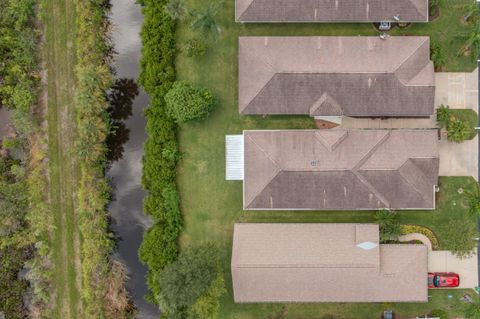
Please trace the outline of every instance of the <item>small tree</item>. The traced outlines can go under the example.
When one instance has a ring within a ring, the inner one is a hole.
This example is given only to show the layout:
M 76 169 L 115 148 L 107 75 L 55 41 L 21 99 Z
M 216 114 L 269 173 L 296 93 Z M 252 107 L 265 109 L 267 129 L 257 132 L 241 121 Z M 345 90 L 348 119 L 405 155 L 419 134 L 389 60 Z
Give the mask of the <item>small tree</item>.
M 396 213 L 389 211 L 385 209 L 385 210 L 378 211 L 375 215 L 375 222 L 379 224 L 380 232 L 380 242 L 384 243 L 386 242 L 397 241 L 401 233 L 401 226 L 398 221 Z
M 167 108 L 167 112 L 176 122 L 181 123 L 196 119 L 205 118 L 216 105 L 216 100 L 212 93 L 208 89 L 195 87 L 183 81 L 176 81 L 165 97 L 166 104 Z
M 192 14 L 193 19 L 191 25 L 194 30 L 199 30 L 205 35 L 211 35 L 216 39 L 220 33 L 220 29 L 218 25 L 215 18 L 221 3 L 217 4 L 212 4 L 203 9 L 199 11 L 193 11 Z
M 480 319 L 480 303 L 477 301 L 473 303 L 470 303 L 466 306 L 464 316 L 469 319 Z
M 477 183 L 475 183 L 474 191 L 470 191 L 466 192 L 469 204 L 469 212 L 473 215 L 475 215 L 480 216 L 480 185 Z
M 441 69 L 445 66 L 446 62 L 444 53 L 442 48 L 437 41 L 432 41 L 431 44 L 430 57 L 434 64 L 436 70 L 440 70 Z
M 449 140 L 456 143 L 460 143 L 467 139 L 468 139 L 472 132 L 470 126 L 468 122 L 459 120 L 453 117 L 452 116 L 447 126 L 447 136 L 448 140 Z
M 186 317 L 190 314 L 199 319 L 216 318 L 218 310 L 218 300 L 224 291 L 223 277 L 217 250 L 215 246 L 210 244 L 200 246 L 186 248 L 179 256 L 177 260 L 169 265 L 161 272 L 159 280 L 160 293 L 157 297 L 162 310 L 166 313 L 167 318 L 182 318 Z
M 187 11 L 184 2 L 184 0 L 170 0 L 165 6 L 165 12 L 174 20 L 180 20 L 184 17 L 185 17 Z
M 452 112 L 448 105 L 447 106 L 443 105 L 439 105 L 441 106 L 437 109 L 437 121 L 440 127 L 445 128 L 446 128 L 449 122 L 451 115 L 452 117 Z
M 445 231 L 442 237 L 444 245 L 447 250 L 451 250 L 457 257 L 462 258 L 470 257 L 474 254 L 473 250 L 476 246 L 477 242 L 473 239 L 478 236 L 475 221 L 467 215 L 462 218 L 451 219 L 446 225 Z
M 186 42 L 186 43 L 184 47 L 185 52 L 188 57 L 197 57 L 205 55 L 205 54 L 207 50 L 207 45 L 204 41 L 197 39 L 191 39 Z

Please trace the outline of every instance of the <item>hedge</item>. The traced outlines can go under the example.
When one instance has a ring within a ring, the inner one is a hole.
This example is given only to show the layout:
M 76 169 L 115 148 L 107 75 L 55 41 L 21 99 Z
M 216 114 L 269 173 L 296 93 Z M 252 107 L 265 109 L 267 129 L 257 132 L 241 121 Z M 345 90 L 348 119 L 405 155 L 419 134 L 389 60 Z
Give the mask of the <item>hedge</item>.
M 145 113 L 147 124 L 146 130 L 148 137 L 144 146 L 144 150 L 142 184 L 148 193 L 144 200 L 144 211 L 153 218 L 154 224 L 144 235 L 144 239 L 139 251 L 139 258 L 149 267 L 148 284 L 151 291 L 150 300 L 154 301 L 160 290 L 157 278 L 166 265 L 176 260 L 178 253 L 178 239 L 182 226 L 182 217 L 179 206 L 179 196 L 175 181 L 178 156 L 178 147 L 176 133 L 177 127 L 171 118 L 167 116 L 164 97 L 171 87 L 175 79 L 174 61 L 176 52 L 175 43 L 175 23 L 164 10 L 167 0 L 142 0 L 144 21 L 141 34 L 143 44 L 139 82 L 152 99 Z

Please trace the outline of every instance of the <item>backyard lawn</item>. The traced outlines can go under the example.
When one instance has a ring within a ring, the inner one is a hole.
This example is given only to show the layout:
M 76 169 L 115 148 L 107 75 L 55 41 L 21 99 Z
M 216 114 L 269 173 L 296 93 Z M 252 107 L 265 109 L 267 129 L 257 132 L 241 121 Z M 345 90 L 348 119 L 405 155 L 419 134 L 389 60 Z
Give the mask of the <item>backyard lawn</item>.
M 238 115 L 237 94 L 237 40 L 239 35 L 379 35 L 371 24 L 327 25 L 298 24 L 282 25 L 243 25 L 234 23 L 234 0 L 222 4 L 217 17 L 221 32 L 220 37 L 203 57 L 191 58 L 180 52 L 177 61 L 178 78 L 212 89 L 219 99 L 219 106 L 206 120 L 184 125 L 180 128 L 179 137 L 182 158 L 178 170 L 178 183 L 181 194 L 181 203 L 185 221 L 181 244 L 194 244 L 204 241 L 214 242 L 221 248 L 228 293 L 223 296 L 219 318 L 253 319 L 266 318 L 319 318 L 329 313 L 338 319 L 349 318 L 371 318 L 387 308 L 392 308 L 402 315 L 422 315 L 435 308 L 443 308 L 453 315 L 460 315 L 463 305 L 457 299 L 466 291 L 430 291 L 431 299 L 430 303 L 400 304 L 290 304 L 285 306 L 280 304 L 233 304 L 231 284 L 230 261 L 233 223 L 238 222 L 373 222 L 373 212 L 310 212 L 300 211 L 264 212 L 260 211 L 246 212 L 242 210 L 242 182 L 225 181 L 225 134 L 239 134 L 245 129 L 294 129 L 315 128 L 313 120 L 308 117 L 264 117 L 242 116 Z M 461 188 L 467 190 L 473 186 L 474 180 L 470 178 L 440 178 L 440 192 L 437 196 L 437 211 L 405 211 L 400 214 L 401 223 L 423 225 L 433 230 L 439 238 L 441 248 L 449 249 L 450 243 L 446 236 L 450 221 L 462 219 L 475 223 L 475 218 L 467 214 L 465 194 L 457 191 Z M 469 0 L 448 1 L 447 9 L 441 10 L 441 17 L 428 25 L 413 25 L 401 30 L 395 29 L 393 34 L 429 35 L 438 40 L 445 49 L 447 71 L 472 71 L 475 65 L 472 59 L 458 54 L 462 46 L 457 34 L 463 34 L 468 28 L 461 24 L 462 8 Z M 177 41 L 180 49 L 185 42 L 194 37 L 187 20 L 179 25 Z M 208 1 L 189 0 L 190 8 L 205 6 Z

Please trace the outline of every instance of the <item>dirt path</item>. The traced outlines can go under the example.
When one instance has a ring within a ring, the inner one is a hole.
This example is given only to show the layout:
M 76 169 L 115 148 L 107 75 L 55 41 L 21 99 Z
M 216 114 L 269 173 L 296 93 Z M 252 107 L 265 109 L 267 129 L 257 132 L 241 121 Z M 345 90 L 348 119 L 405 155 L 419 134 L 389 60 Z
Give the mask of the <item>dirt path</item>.
M 50 185 L 49 195 L 55 222 L 55 230 L 52 236 L 53 243 L 54 281 L 55 285 L 54 318 L 82 318 L 81 282 L 80 233 L 78 227 L 77 217 L 75 213 L 75 191 L 77 166 L 75 160 L 75 130 L 74 97 L 75 80 L 74 73 L 74 62 L 75 54 L 73 45 L 75 34 L 75 13 L 73 0 L 50 0 L 44 1 L 45 39 L 45 56 L 47 68 L 48 118 L 49 162 Z

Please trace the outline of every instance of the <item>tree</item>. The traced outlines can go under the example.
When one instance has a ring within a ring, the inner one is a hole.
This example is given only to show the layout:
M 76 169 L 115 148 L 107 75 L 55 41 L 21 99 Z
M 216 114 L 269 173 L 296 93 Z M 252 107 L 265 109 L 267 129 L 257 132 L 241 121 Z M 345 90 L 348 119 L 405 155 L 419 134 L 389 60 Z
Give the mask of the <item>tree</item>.
M 467 191 L 466 194 L 468 200 L 469 206 L 469 212 L 473 215 L 480 216 L 480 185 L 477 183 L 475 183 L 474 190 L 472 191 Z
M 440 127 L 444 128 L 447 127 L 448 124 L 451 116 L 452 116 L 452 112 L 448 105 L 447 106 L 443 105 L 439 105 L 441 106 L 437 109 L 437 121 Z
M 186 248 L 179 256 L 177 260 L 169 265 L 161 272 L 159 280 L 160 293 L 157 297 L 161 309 L 167 314 L 167 318 L 212 318 L 212 314 L 216 311 L 218 312 L 218 298 L 224 293 L 224 286 L 219 257 L 217 248 L 211 244 L 204 244 L 204 245 Z
M 216 39 L 220 33 L 220 29 L 217 24 L 215 17 L 218 11 L 219 7 L 221 3 L 217 4 L 212 4 L 203 9 L 199 11 L 193 11 L 192 14 L 193 18 L 191 26 L 194 30 L 199 30 L 205 35 L 211 35 Z
M 167 112 L 177 123 L 181 123 L 196 119 L 205 118 L 216 105 L 216 100 L 212 93 L 207 89 L 193 86 L 183 81 L 176 81 L 165 97 Z
M 380 242 L 384 243 L 386 242 L 397 241 L 401 233 L 401 226 L 398 221 L 396 213 L 386 210 L 380 210 L 375 215 L 375 222 L 379 224 L 380 232 Z
M 196 57 L 205 55 L 207 48 L 207 44 L 203 41 L 199 39 L 191 39 L 186 42 L 186 43 L 184 47 L 185 52 L 188 57 Z
M 180 20 L 185 16 L 187 11 L 184 2 L 184 0 L 170 0 L 165 6 L 165 10 L 170 17 L 174 20 Z
M 477 300 L 476 302 L 468 304 L 466 307 L 464 315 L 466 319 L 480 319 L 480 304 Z
M 464 258 L 469 257 L 473 255 L 473 250 L 476 246 L 477 242 L 473 239 L 478 236 L 475 221 L 467 216 L 462 217 L 464 218 L 459 218 L 451 219 L 446 225 L 445 231 L 442 237 L 444 245 L 447 250 L 451 250 L 456 256 L 460 258 Z
M 463 34 L 459 36 L 460 38 L 465 40 L 465 44 L 460 52 L 460 54 L 470 51 L 470 56 L 474 59 L 475 59 L 479 58 L 480 54 L 480 23 L 477 23 L 475 27 L 471 29 L 472 30 L 468 33 Z
M 442 48 L 437 41 L 432 41 L 431 44 L 430 57 L 434 64 L 436 70 L 440 70 L 441 68 L 445 66 L 446 62 L 444 53 Z
M 447 136 L 448 140 L 449 140 L 456 143 L 460 143 L 467 139 L 471 134 L 472 131 L 468 122 L 459 120 L 453 117 L 452 116 L 447 126 Z

